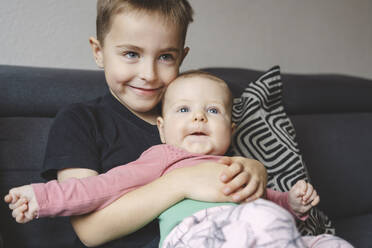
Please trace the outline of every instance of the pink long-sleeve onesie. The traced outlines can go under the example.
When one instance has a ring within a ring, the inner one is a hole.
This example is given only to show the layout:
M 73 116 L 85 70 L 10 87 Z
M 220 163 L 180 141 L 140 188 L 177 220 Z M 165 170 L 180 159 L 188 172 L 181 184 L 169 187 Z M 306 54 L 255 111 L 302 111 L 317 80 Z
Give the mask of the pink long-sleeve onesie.
M 137 160 L 122 166 L 118 166 L 110 170 L 106 173 L 95 176 L 80 179 L 72 178 L 60 183 L 55 180 L 45 183 L 32 184 L 39 207 L 38 217 L 80 215 L 101 209 L 108 205 L 124 194 L 148 183 L 158 178 L 164 174 L 174 169 L 194 165 L 202 162 L 219 160 L 222 156 L 193 154 L 176 147 L 169 145 L 163 144 L 154 146 L 145 151 Z M 288 194 L 267 189 L 267 198 L 285 208 L 293 213 L 288 204 Z

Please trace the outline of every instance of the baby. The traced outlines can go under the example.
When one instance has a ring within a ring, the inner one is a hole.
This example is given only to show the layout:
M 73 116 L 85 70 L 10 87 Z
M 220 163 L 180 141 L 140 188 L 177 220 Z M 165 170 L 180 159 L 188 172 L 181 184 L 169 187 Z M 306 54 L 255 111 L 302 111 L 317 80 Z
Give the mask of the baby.
M 37 217 L 79 215 L 103 208 L 114 201 L 119 197 L 168 173 L 183 173 L 176 168 L 186 167 L 192 171 L 192 165 L 202 161 L 217 161 L 228 151 L 234 126 L 231 120 L 232 94 L 224 81 L 210 74 L 200 71 L 192 71 L 180 74 L 168 87 L 163 98 L 162 115 L 156 120 L 161 139 L 164 144 L 154 146 L 144 152 L 137 160 L 125 165 L 116 167 L 104 174 L 81 179 L 72 179 L 59 183 L 55 180 L 49 182 L 27 185 L 11 189 L 4 199 L 13 211 L 12 215 L 18 223 L 25 223 Z M 325 241 L 344 241 L 334 236 L 324 235 L 316 237 L 301 237 L 290 214 L 274 202 L 285 208 L 295 216 L 303 220 L 310 209 L 319 203 L 319 197 L 311 185 L 300 179 L 288 192 L 283 193 L 267 189 L 266 196 L 269 201 L 261 199 L 244 204 L 205 202 L 187 199 L 180 195 L 179 201 L 160 215 L 161 247 L 172 247 L 177 243 L 182 242 L 194 247 L 203 247 L 208 242 L 219 242 L 230 247 L 237 247 L 274 242 L 297 242 L 300 247 L 314 243 L 314 239 Z M 184 178 L 182 188 L 190 188 L 198 178 Z M 275 230 L 275 235 L 268 235 L 268 229 Z M 223 187 L 222 183 L 213 188 Z M 204 194 L 200 199 L 208 199 Z M 204 167 L 208 171 L 208 162 Z M 224 236 L 218 239 L 218 233 Z M 221 165 L 221 171 L 226 165 Z M 208 236 L 204 233 L 208 229 Z M 171 184 L 168 190 L 172 190 Z M 210 196 L 215 192 L 209 192 Z

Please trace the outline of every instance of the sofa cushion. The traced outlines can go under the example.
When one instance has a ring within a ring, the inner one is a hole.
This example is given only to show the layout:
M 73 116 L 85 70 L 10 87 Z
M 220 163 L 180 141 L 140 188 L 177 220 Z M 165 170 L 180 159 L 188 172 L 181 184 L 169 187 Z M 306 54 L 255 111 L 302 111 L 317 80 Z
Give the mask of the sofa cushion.
M 287 115 L 282 104 L 282 86 L 280 69 L 277 65 L 261 76 L 255 81 L 249 83 L 242 94 L 240 98 L 234 99 L 233 114 L 233 120 L 236 124 L 236 129 L 233 136 L 233 149 L 235 154 L 241 156 L 254 158 L 260 161 L 265 165 L 268 175 L 268 187 L 283 192 L 288 191 L 298 180 L 303 179 L 310 181 L 307 171 L 295 138 L 296 133 L 290 119 Z M 298 228 L 302 234 L 313 235 L 324 233 L 333 233 L 335 232 L 331 222 L 327 216 L 316 208 L 312 208 L 309 214 L 309 218 L 304 222 L 298 222 Z

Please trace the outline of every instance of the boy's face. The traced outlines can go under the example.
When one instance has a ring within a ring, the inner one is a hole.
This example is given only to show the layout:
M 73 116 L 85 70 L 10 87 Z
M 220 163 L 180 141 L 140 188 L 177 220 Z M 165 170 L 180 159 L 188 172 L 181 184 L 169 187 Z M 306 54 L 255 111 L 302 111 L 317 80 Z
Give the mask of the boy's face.
M 158 126 L 162 142 L 182 148 L 192 153 L 222 155 L 226 152 L 230 144 L 232 131 L 231 114 L 231 105 L 227 87 L 224 83 L 215 81 L 205 77 L 193 76 L 189 78 L 178 78 L 169 86 L 165 95 L 163 109 L 163 117 L 158 117 Z
M 133 12 L 119 14 L 113 17 L 111 28 L 104 40 L 104 47 L 102 47 L 97 40 L 91 38 L 90 41 L 98 66 L 103 67 L 108 85 L 112 94 L 131 111 L 140 116 L 148 114 L 158 104 L 161 99 L 166 86 L 178 75 L 180 65 L 185 55 L 187 54 L 188 48 L 183 48 L 183 40 L 179 26 L 172 23 L 165 22 L 163 18 L 155 13 L 150 14 Z

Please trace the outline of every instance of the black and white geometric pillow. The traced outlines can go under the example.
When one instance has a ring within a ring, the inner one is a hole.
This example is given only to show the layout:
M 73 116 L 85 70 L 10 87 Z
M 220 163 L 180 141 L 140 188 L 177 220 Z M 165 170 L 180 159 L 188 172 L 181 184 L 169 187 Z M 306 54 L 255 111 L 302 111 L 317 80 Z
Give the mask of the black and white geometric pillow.
M 245 89 L 240 98 L 234 99 L 233 112 L 233 120 L 236 124 L 236 129 L 233 138 L 233 152 L 235 155 L 254 158 L 260 161 L 265 165 L 268 175 L 268 187 L 283 192 L 288 191 L 300 178 L 310 182 L 310 179 L 295 138 L 296 133 L 294 127 L 284 109 L 282 102 L 282 84 L 279 66 L 275 66 L 265 73 L 255 81 L 250 83 Z M 335 230 L 329 218 L 317 208 L 313 208 L 309 214 L 309 218 L 304 222 L 298 222 L 299 231 L 304 235 L 316 235 L 324 233 L 334 234 Z

